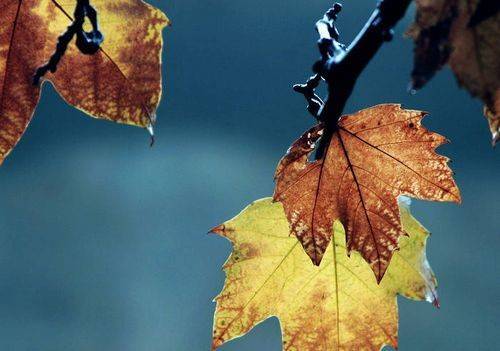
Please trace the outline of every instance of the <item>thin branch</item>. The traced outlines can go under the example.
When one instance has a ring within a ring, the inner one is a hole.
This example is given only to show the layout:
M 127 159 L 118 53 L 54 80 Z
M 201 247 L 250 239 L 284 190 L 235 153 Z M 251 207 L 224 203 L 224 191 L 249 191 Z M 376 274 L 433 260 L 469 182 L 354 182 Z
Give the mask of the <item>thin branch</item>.
M 308 81 L 304 84 L 296 84 L 293 86 L 293 90 L 304 95 L 305 98 L 308 103 L 307 109 L 313 116 L 317 118 L 318 114 L 324 103 L 320 97 L 315 94 L 315 90 L 319 85 L 322 79 L 320 75 L 316 74 L 308 79 Z
M 363 28 L 351 44 L 346 48 L 339 40 L 339 33 L 335 25 L 338 14 L 343 7 L 337 3 L 327 11 L 324 17 L 316 23 L 316 28 L 320 37 L 318 44 L 321 55 L 321 59 L 313 67 L 314 72 L 324 79 L 328 86 L 328 95 L 316 115 L 317 119 L 325 124 L 326 128 L 317 150 L 316 156 L 317 160 L 322 157 L 325 149 L 337 127 L 337 123 L 352 92 L 358 77 L 377 52 L 383 43 L 392 39 L 392 29 L 404 15 L 412 0 L 381 0 Z
M 46 64 L 38 68 L 33 78 L 33 84 L 38 85 L 42 77 L 49 71 L 55 74 L 58 64 L 65 53 L 70 42 L 76 34 L 77 37 L 76 44 L 79 50 L 84 54 L 92 55 L 98 51 L 103 40 L 103 36 L 98 27 L 97 14 L 96 10 L 90 5 L 89 0 L 77 0 L 76 7 L 74 13 L 74 18 L 73 22 L 62 35 L 58 38 L 58 42 L 54 53 Z M 84 31 L 83 26 L 86 18 L 88 18 L 92 26 L 92 31 L 88 32 Z M 54 1 L 55 6 L 60 8 L 60 5 Z

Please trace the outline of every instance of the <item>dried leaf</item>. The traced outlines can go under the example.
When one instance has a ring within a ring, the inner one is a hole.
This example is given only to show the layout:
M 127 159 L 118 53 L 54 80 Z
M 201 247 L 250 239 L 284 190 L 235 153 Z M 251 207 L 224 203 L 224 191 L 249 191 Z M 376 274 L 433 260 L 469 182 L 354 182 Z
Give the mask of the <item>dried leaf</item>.
M 415 62 L 412 74 L 412 82 L 415 89 L 423 87 L 444 64 L 448 63 L 453 71 L 460 85 L 466 88 L 472 95 L 480 98 L 485 104 L 488 112 L 486 115 L 489 121 L 494 144 L 498 138 L 499 129 L 498 122 L 500 118 L 500 65 L 500 46 L 498 40 L 500 33 L 500 2 L 496 0 L 417 0 L 417 13 L 415 22 L 407 33 L 415 40 Z
M 425 112 L 401 109 L 400 105 L 386 104 L 376 106 L 341 118 L 323 159 L 311 162 L 307 159 L 322 131 L 317 126 L 304 134 L 281 160 L 276 172 L 276 186 L 274 199 L 283 203 L 293 233 L 299 240 L 314 263 L 319 265 L 331 239 L 331 229 L 335 220 L 340 220 L 346 229 L 348 250 L 358 250 L 371 266 L 379 282 L 383 277 L 394 251 L 398 249 L 398 239 L 406 233 L 401 226 L 397 203 L 397 196 L 404 195 L 427 200 L 460 202 L 460 194 L 447 164 L 448 158 L 435 154 L 435 148 L 444 143 L 447 139 L 426 129 L 420 124 Z
M 484 113 L 488 121 L 488 122 L 492 136 L 492 143 L 494 147 L 499 139 L 500 141 L 500 113 L 497 111 L 500 111 L 500 91 L 497 92 L 495 99 L 495 105 L 493 110 L 491 110 L 485 106 Z
M 357 252 L 347 257 L 344 231 L 339 222 L 335 223 L 335 240 L 329 245 L 324 258 L 319 267 L 312 264 L 294 237 L 289 236 L 289 226 L 281 204 L 268 198 L 254 202 L 235 218 L 212 230 L 233 242 L 233 252 L 225 264 L 226 280 L 224 288 L 216 299 L 217 305 L 214 318 L 213 349 L 250 331 L 255 325 L 272 316 L 278 317 L 281 323 L 283 343 L 283 350 L 316 351 L 378 350 L 384 345 L 397 346 L 398 315 L 396 293 L 417 300 L 426 300 L 437 305 L 436 281 L 425 255 L 426 240 L 429 234 L 411 215 L 406 204 L 400 203 L 402 224 L 410 236 L 400 239 L 401 250 L 396 253 L 382 282 L 378 285 L 370 269 Z
M 93 116 L 122 123 L 144 127 L 149 127 L 154 120 L 155 112 L 160 99 L 161 89 L 160 53 L 162 46 L 161 30 L 169 23 L 163 12 L 139 0 L 125 0 L 115 1 L 95 0 L 91 2 L 98 11 L 101 29 L 105 37 L 101 50 L 94 55 L 83 55 L 72 42 L 57 68 L 57 72 L 47 76 L 61 96 L 69 103 Z M 75 9 L 76 1 L 36 0 L 15 1 L 11 0 L 1 0 L 2 15 L 0 19 L 0 164 L 20 139 L 31 119 L 40 96 L 40 87 L 33 85 L 33 77 L 37 68 L 46 63 L 55 50 L 58 38 L 72 22 L 71 15 Z
M 451 52 L 451 47 L 449 41 L 449 37 L 452 23 L 457 16 L 456 1 L 442 0 L 416 0 L 418 8 L 415 21 L 408 30 L 407 34 L 415 40 L 414 59 L 414 67 L 412 73 L 412 89 L 421 89 L 435 74 L 440 69 L 447 63 Z

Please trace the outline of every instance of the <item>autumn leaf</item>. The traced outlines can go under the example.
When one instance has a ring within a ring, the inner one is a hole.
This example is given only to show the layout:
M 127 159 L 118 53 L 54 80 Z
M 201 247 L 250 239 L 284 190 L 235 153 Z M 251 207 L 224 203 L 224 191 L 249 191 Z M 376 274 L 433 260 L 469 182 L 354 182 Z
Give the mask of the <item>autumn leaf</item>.
M 369 267 L 357 252 L 347 256 L 344 230 L 338 221 L 334 227 L 334 241 L 329 244 L 320 266 L 313 265 L 294 237 L 289 235 L 289 226 L 282 205 L 268 198 L 254 202 L 234 218 L 213 230 L 233 243 L 233 251 L 224 266 L 226 281 L 223 290 L 215 300 L 217 304 L 214 318 L 213 349 L 250 331 L 255 325 L 272 316 L 279 318 L 282 331 L 283 350 L 316 351 L 378 350 L 384 345 L 397 346 L 398 313 L 396 295 L 400 294 L 415 300 L 426 300 L 437 305 L 436 281 L 425 255 L 426 240 L 429 234 L 410 214 L 408 205 L 403 200 L 400 205 L 403 226 L 410 236 L 400 238 L 400 251 L 396 252 L 382 282 L 378 285 Z
M 488 120 L 494 143 L 499 139 L 500 125 L 500 47 L 497 39 L 500 35 L 500 2 L 496 0 L 416 0 L 417 12 L 415 22 L 410 28 L 408 33 L 415 41 L 415 57 L 414 69 L 412 73 L 412 84 L 415 89 L 421 89 L 433 76 L 440 69 L 448 62 L 460 85 L 466 88 L 472 95 L 480 98 L 486 105 L 485 114 Z
M 117 1 L 93 0 L 93 4 L 99 13 L 100 27 L 105 37 L 101 49 L 95 55 L 83 55 L 74 43 L 70 44 L 55 73 L 46 75 L 61 96 L 70 104 L 92 116 L 122 123 L 144 127 L 150 127 L 154 120 L 161 93 L 161 56 L 162 40 L 161 31 L 169 22 L 162 12 L 139 0 L 121 0 Z M 40 95 L 40 87 L 33 84 L 33 77 L 37 69 L 48 61 L 55 49 L 59 37 L 72 22 L 72 15 L 77 1 L 37 0 L 1 0 L 2 15 L 0 19 L 0 164 L 20 139 L 31 119 Z
M 406 234 L 401 225 L 397 202 L 399 194 L 427 200 L 460 202 L 459 191 L 452 177 L 452 172 L 447 165 L 448 159 L 435 153 L 435 148 L 446 142 L 445 138 L 429 131 L 421 125 L 421 119 L 425 116 L 425 112 L 403 109 L 397 104 L 383 104 L 341 118 L 322 159 L 312 162 L 307 161 L 323 131 L 321 126 L 315 126 L 294 143 L 277 167 L 274 199 L 282 202 L 293 233 L 299 240 L 313 262 L 319 265 L 331 239 L 331 229 L 335 220 L 340 220 L 346 229 L 348 251 L 357 250 L 371 266 L 379 282 L 383 277 L 394 251 L 398 249 L 398 239 Z

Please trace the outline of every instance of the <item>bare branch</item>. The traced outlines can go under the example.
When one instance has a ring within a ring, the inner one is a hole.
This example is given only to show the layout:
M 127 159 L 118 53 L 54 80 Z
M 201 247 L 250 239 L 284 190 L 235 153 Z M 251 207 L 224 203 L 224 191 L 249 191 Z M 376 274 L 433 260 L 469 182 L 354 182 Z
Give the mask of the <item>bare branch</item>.
M 308 79 L 308 81 L 304 84 L 296 84 L 293 86 L 293 90 L 304 95 L 305 98 L 308 103 L 307 109 L 316 119 L 318 116 L 318 114 L 323 105 L 323 101 L 319 96 L 315 94 L 315 90 L 318 86 L 322 79 L 320 75 L 316 74 Z
M 339 33 L 335 25 L 338 14 L 343 7 L 337 3 L 328 10 L 323 18 L 316 23 L 316 28 L 320 37 L 318 43 L 321 59 L 313 65 L 313 70 L 325 80 L 328 86 L 328 94 L 317 115 L 317 119 L 326 125 L 325 133 L 317 150 L 316 158 L 322 158 L 325 148 L 328 144 L 333 133 L 337 128 L 337 123 L 352 92 L 358 77 L 377 52 L 384 42 L 392 39 L 392 29 L 404 15 L 412 0 L 381 0 L 363 28 L 351 44 L 346 48 L 339 40 Z

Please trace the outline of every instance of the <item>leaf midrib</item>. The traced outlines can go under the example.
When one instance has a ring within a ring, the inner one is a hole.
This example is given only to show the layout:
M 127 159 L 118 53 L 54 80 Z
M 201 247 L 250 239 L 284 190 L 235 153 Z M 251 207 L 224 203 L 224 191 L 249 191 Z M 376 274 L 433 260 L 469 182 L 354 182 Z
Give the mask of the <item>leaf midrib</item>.
M 121 69 L 118 65 L 106 51 L 101 47 L 100 46 L 99 50 L 113 65 L 117 70 L 121 77 L 128 83 L 129 83 L 129 79 L 128 78 Z M 72 21 L 74 20 L 72 16 L 59 4 L 57 0 L 51 0 L 52 2 L 66 17 Z M 152 118 L 152 116 L 149 110 L 146 106 L 143 100 L 140 103 L 141 107 L 144 111 L 146 114 L 148 119 L 151 126 L 153 126 L 154 122 Z M 132 84 L 128 84 L 129 88 L 135 90 Z
M 23 0 L 19 0 L 19 2 L 16 14 L 13 25 L 13 27 L 9 43 L 9 47 L 6 59 L 5 66 L 5 70 L 2 82 L 0 101 L 0 117 L 2 117 L 1 114 L 3 114 L 3 110 L 5 91 L 5 87 L 9 70 L 9 67 L 11 58 L 12 48 L 17 27 L 19 17 Z
M 224 329 L 222 329 L 219 335 L 216 340 L 222 340 L 222 337 L 230 327 L 241 315 L 246 308 L 255 298 L 263 288 L 264 288 L 271 278 L 278 270 L 284 262 L 290 255 L 299 243 L 298 239 L 291 247 L 289 250 L 262 284 L 258 287 L 254 293 L 249 299 L 242 307 L 240 311 L 236 316 L 234 316 Z
M 420 178 L 440 189 L 446 193 L 451 195 L 458 203 L 460 200 L 460 198 L 449 190 L 437 184 L 436 184 L 419 173 L 399 159 L 385 151 L 365 140 L 357 135 L 342 127 L 339 127 L 340 130 L 344 131 L 350 135 L 371 147 L 376 150 L 389 157 L 409 170 L 415 174 Z

